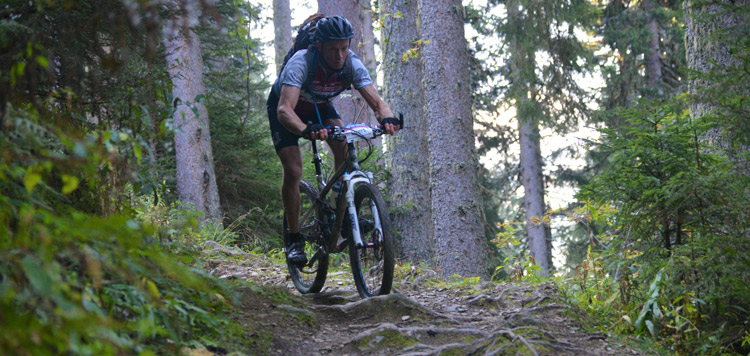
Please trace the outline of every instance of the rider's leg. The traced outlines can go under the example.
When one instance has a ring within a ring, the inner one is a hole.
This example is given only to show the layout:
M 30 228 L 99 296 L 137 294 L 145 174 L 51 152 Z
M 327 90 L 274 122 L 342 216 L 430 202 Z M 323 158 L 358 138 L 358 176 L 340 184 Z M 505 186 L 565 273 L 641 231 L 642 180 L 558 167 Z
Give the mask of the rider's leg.
M 283 170 L 283 177 L 281 195 L 289 232 L 292 234 L 300 232 L 299 225 L 299 204 L 300 200 L 299 185 L 302 175 L 303 167 L 301 153 L 298 146 L 288 146 L 281 149 L 277 152 L 281 162 Z
M 289 232 L 288 237 L 289 239 L 287 247 L 287 260 L 292 263 L 305 265 L 308 261 L 304 251 L 304 236 L 300 233 L 299 222 L 300 207 L 299 206 L 300 198 L 299 185 L 301 178 L 303 168 L 301 154 L 299 147 L 295 145 L 281 148 L 277 152 L 282 164 L 283 171 L 282 192 L 282 199 Z
M 303 166 L 301 154 L 298 144 L 299 137 L 291 133 L 278 121 L 277 114 L 278 100 L 271 91 L 267 104 L 267 109 L 272 140 L 283 169 L 283 178 L 281 195 L 289 232 L 288 237 L 288 244 L 284 247 L 287 251 L 287 260 L 292 263 L 303 264 L 307 262 L 304 250 L 305 245 L 304 236 L 300 233 L 299 222 L 299 205 L 300 199 L 299 184 L 301 179 Z

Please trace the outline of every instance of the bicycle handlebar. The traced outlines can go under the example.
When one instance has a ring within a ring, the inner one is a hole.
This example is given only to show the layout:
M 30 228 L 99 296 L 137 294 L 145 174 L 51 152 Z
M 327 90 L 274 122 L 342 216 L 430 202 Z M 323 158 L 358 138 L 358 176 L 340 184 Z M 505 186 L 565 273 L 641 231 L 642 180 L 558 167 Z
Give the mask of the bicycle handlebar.
M 333 126 L 335 127 L 327 126 L 324 128 L 328 130 L 328 135 L 334 139 L 339 141 L 356 142 L 362 140 L 367 140 L 381 136 L 385 133 L 385 132 L 381 125 L 373 126 L 365 124 L 350 124 L 343 127 Z M 399 124 L 402 130 L 404 127 L 403 113 L 399 113 Z
M 343 127 L 337 127 L 329 128 L 329 135 L 334 139 L 339 141 L 354 142 L 362 140 L 367 140 L 381 136 L 384 134 L 384 130 L 379 126 L 371 126 L 363 124 L 351 124 Z

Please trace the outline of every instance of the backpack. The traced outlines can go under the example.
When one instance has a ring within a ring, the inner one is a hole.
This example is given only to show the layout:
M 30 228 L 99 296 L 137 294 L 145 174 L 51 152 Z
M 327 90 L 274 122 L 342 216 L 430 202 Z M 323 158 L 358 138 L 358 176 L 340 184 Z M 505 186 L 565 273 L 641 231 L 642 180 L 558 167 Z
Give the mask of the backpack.
M 314 44 L 315 32 L 316 26 L 320 19 L 326 16 L 322 14 L 314 14 L 306 19 L 299 28 L 292 46 L 284 58 L 283 63 L 279 71 L 281 73 L 290 58 L 298 51 L 302 49 L 306 49 L 310 46 Z

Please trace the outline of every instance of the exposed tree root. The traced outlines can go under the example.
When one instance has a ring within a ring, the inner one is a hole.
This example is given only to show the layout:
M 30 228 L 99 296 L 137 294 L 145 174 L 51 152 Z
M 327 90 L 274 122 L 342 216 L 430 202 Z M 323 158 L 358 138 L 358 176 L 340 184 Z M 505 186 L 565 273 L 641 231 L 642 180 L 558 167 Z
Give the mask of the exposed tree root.
M 357 301 L 343 305 L 328 305 L 314 307 L 322 312 L 340 313 L 349 316 L 355 320 L 380 320 L 384 318 L 407 316 L 419 319 L 433 319 L 452 324 L 470 321 L 476 321 L 477 318 L 467 317 L 440 313 L 426 307 L 400 294 L 390 294 L 383 296 L 379 296 Z
M 529 309 L 525 311 L 526 313 L 531 314 L 538 312 L 554 309 L 570 309 L 570 307 L 571 306 L 550 304 L 551 305 L 546 305 L 533 308 Z
M 471 355 L 482 355 L 489 356 L 500 355 L 517 342 L 521 342 L 531 355 L 540 355 L 534 345 L 542 346 L 548 349 L 568 352 L 576 354 L 584 354 L 585 350 L 571 343 L 557 338 L 551 333 L 541 328 L 525 326 L 513 329 L 502 329 L 489 333 L 478 329 L 457 327 L 400 327 L 391 323 L 381 323 L 358 334 L 347 343 L 351 345 L 358 345 L 388 331 L 400 334 L 408 339 L 418 343 L 403 349 L 396 353 L 400 355 L 439 355 L 449 350 L 460 349 L 462 354 Z M 470 343 L 450 342 L 442 344 L 431 343 L 431 338 L 441 339 L 450 334 L 454 338 L 458 336 L 474 336 L 480 338 Z M 531 331 L 541 336 L 543 340 L 532 340 L 516 333 L 518 331 Z M 508 340 L 500 345 L 499 340 Z M 368 345 L 375 348 L 371 340 Z M 364 324 L 358 326 L 367 328 Z
M 536 299 L 536 300 L 533 304 L 528 307 L 533 308 L 540 304 L 540 303 L 549 299 L 547 296 L 543 296 L 541 297 Z
M 538 353 L 535 348 L 531 346 L 529 342 L 523 337 L 515 334 L 509 329 L 504 329 L 506 330 L 501 330 L 492 335 L 491 338 L 497 340 L 498 337 L 503 336 L 507 336 L 511 339 L 509 343 L 504 345 L 500 349 L 492 350 L 492 349 L 495 344 L 494 342 L 485 354 L 485 355 L 490 356 L 494 356 L 500 354 L 505 348 L 505 346 L 511 344 L 517 340 L 520 340 L 529 350 L 533 355 L 538 356 Z
M 421 273 L 417 270 L 399 282 L 395 281 L 393 294 L 361 300 L 348 279 L 350 274 L 345 271 L 331 273 L 323 293 L 300 295 L 294 290 L 285 265 L 275 265 L 269 260 L 246 254 L 240 262 L 236 251 L 207 244 L 203 250 L 209 257 L 207 268 L 210 274 L 224 278 L 242 278 L 265 284 L 273 284 L 292 291 L 293 298 L 279 298 L 275 295 L 258 295 L 253 288 L 241 287 L 243 307 L 248 324 L 263 326 L 248 337 L 262 336 L 271 339 L 271 354 L 310 355 L 442 355 L 449 354 L 482 356 L 519 354 L 568 356 L 591 355 L 644 355 L 638 351 L 626 348 L 600 334 L 587 333 L 570 314 L 560 312 L 571 307 L 554 303 L 559 300 L 553 285 L 503 284 L 486 283 L 459 287 L 430 284 L 434 272 Z M 268 352 L 266 342 L 262 352 Z

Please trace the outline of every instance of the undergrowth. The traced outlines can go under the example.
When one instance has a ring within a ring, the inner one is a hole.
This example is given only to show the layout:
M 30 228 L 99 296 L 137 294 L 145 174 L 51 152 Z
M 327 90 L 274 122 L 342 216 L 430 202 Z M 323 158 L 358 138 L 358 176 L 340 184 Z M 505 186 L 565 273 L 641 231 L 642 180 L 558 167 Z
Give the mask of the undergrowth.
M 582 263 L 567 277 L 564 290 L 571 303 L 592 315 L 603 332 L 648 339 L 676 354 L 725 355 L 750 353 L 750 304 L 747 297 L 750 293 L 750 252 L 747 240 L 749 228 L 747 214 L 750 209 L 750 180 L 745 172 L 737 169 L 736 162 L 706 144 L 702 137 L 720 124 L 715 117 L 690 118 L 684 96 L 665 102 L 645 102 L 619 113 L 630 120 L 623 133 L 603 129 L 601 141 L 593 143 L 610 155 L 610 167 L 579 192 L 580 207 L 571 214 L 578 226 L 584 228 L 591 242 Z
M 233 306 L 234 293 L 228 286 L 200 269 L 202 262 L 196 250 L 196 241 L 213 236 L 206 229 L 201 233 L 194 213 L 189 210 L 157 207 L 148 214 L 132 205 L 104 217 L 89 207 L 99 205 L 97 197 L 107 197 L 107 175 L 99 174 L 133 152 L 134 141 L 127 135 L 113 131 L 93 132 L 80 140 L 57 127 L 46 125 L 31 107 L 19 109 L 11 108 L 0 136 L 0 302 L 0 354 L 25 355 L 47 355 L 70 354 L 93 355 L 136 354 L 178 354 L 181 348 L 210 348 L 220 344 L 241 347 L 245 342 L 240 329 L 226 317 Z

